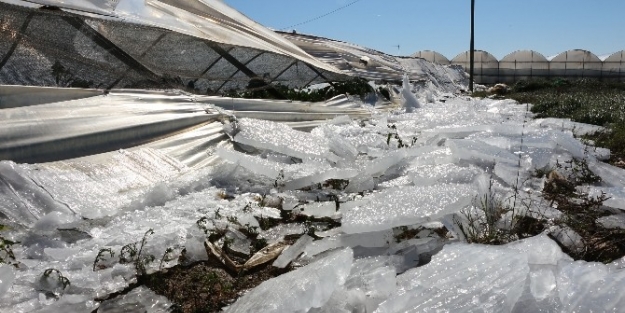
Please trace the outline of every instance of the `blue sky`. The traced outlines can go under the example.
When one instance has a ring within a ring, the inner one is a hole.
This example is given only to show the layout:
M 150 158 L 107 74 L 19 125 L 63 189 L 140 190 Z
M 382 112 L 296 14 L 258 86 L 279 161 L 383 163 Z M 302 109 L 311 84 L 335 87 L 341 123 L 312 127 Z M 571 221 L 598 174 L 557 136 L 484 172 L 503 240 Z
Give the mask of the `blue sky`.
M 569 49 L 587 49 L 598 55 L 608 54 L 625 49 L 625 0 L 476 0 L 475 30 L 476 49 L 487 50 L 499 59 L 511 52 L 521 49 L 533 49 L 549 57 Z M 312 22 L 294 27 L 298 32 L 312 34 L 353 43 L 397 55 L 409 55 L 420 50 L 436 50 L 450 59 L 469 48 L 470 0 L 361 0 L 346 8 Z M 223 0 L 228 4 L 254 20 L 272 29 L 280 29 L 312 19 L 346 5 L 355 0 Z

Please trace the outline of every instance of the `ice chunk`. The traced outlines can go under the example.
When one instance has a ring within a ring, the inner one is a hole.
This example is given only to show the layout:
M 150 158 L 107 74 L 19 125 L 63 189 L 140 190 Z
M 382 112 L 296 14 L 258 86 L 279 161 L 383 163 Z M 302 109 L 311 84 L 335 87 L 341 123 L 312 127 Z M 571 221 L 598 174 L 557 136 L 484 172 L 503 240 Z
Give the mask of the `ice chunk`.
M 242 296 L 232 305 L 225 310 L 229 313 L 236 312 L 305 312 L 311 308 L 321 308 L 330 298 L 334 291 L 344 284 L 352 268 L 353 254 L 351 249 L 347 248 L 334 252 L 315 262 L 296 270 L 266 281 Z
M 14 268 L 11 266 L 7 264 L 3 264 L 1 265 L 0 266 L 0 298 L 7 292 L 12 285 L 15 278 Z
M 606 228 L 613 229 L 625 229 L 625 214 L 614 214 L 616 215 L 611 215 L 598 218 L 596 221 L 598 224 Z
M 304 206 L 300 213 L 307 216 L 318 217 L 334 217 L 337 213 L 337 204 L 334 202 L 319 202 L 315 203 L 304 205 Z
M 296 223 L 291 223 L 287 224 L 281 224 L 267 230 L 260 232 L 258 238 L 265 239 L 270 244 L 282 240 L 285 236 L 289 235 L 304 234 L 307 230 L 305 225 Z
M 594 197 L 599 197 L 603 193 L 610 198 L 606 200 L 602 203 L 607 206 L 625 211 L 625 188 L 619 187 L 600 187 L 588 186 L 588 192 L 589 196 Z
M 357 170 L 346 168 L 333 168 L 329 164 L 313 161 L 297 164 L 286 164 L 268 160 L 259 157 L 247 155 L 242 153 L 223 149 L 217 149 L 216 153 L 221 157 L 229 162 L 236 163 L 254 173 L 259 174 L 274 180 L 276 185 L 279 185 L 285 189 L 293 190 L 324 182 L 330 179 L 348 179 L 356 176 Z
M 514 250 L 503 247 L 463 244 L 449 244 L 433 257 L 431 262 L 424 266 L 413 269 L 397 277 L 398 283 L 398 292 L 394 294 L 379 307 L 375 312 L 427 312 L 443 309 L 448 312 L 510 312 L 523 291 L 525 281 L 529 273 L 526 257 Z
M 262 175 L 271 178 L 278 178 L 286 164 L 282 164 L 277 162 L 268 160 L 238 152 L 221 148 L 218 148 L 214 153 L 223 159 L 233 163 L 237 163 L 253 172 L 253 173 Z
M 396 274 L 395 269 L 392 264 L 391 258 L 383 255 L 378 257 L 357 259 L 354 263 L 349 276 L 345 284 L 346 290 L 360 290 L 367 297 L 363 298 L 366 308 L 365 312 L 373 312 L 381 302 L 385 300 L 396 291 Z
M 250 250 L 251 240 L 247 238 L 247 236 L 241 232 L 237 230 L 232 228 L 228 228 L 224 237 L 228 241 L 227 247 L 232 251 L 240 255 L 249 256 Z
M 272 265 L 275 267 L 282 268 L 286 267 L 289 263 L 300 255 L 304 251 L 305 247 L 313 241 L 313 238 L 305 234 L 301 237 L 292 245 L 284 250 L 280 256 L 276 259 Z
M 403 78 L 401 94 L 403 98 L 402 106 L 406 109 L 406 113 L 412 113 L 416 109 L 421 108 L 421 105 L 416 97 L 412 92 L 412 85 L 410 84 L 408 75 L 404 74 Z
M 102 302 L 97 312 L 100 313 L 115 313 L 119 312 L 138 313 L 165 313 L 170 312 L 172 304 L 168 299 L 163 296 L 159 296 L 149 289 L 141 286 L 134 289 L 128 293 L 106 301 Z
M 452 139 L 446 141 L 446 145 L 450 148 L 452 152 L 458 159 L 476 162 L 478 163 L 476 165 L 487 163 L 485 164 L 493 164 L 499 162 L 503 162 L 511 164 L 518 164 L 519 157 L 508 151 L 485 143 L 481 141 L 476 140 Z
M 530 290 L 532 294 L 537 301 L 541 301 L 545 299 L 550 296 L 557 286 L 556 282 L 556 278 L 553 272 L 549 269 L 542 268 L 544 269 L 533 270 L 530 274 Z
M 45 306 L 41 309 L 33 312 L 34 313 L 47 313 L 66 312 L 85 313 L 89 313 L 94 311 L 97 307 L 97 303 L 90 298 L 84 295 L 64 295 L 58 300 L 54 302 L 49 305 Z M 155 313 L 158 311 L 152 311 Z
M 343 247 L 351 247 L 353 248 L 358 246 L 368 248 L 388 247 L 392 239 L 393 241 L 393 234 L 392 230 L 387 230 L 383 231 L 363 233 L 359 234 L 340 234 L 328 237 L 315 241 L 307 246 L 304 250 L 306 257 L 311 257 L 325 251 L 332 249 Z
M 527 256 L 529 264 L 544 265 L 556 265 L 561 261 L 572 261 L 572 259 L 562 251 L 558 244 L 551 239 L 545 234 L 541 234 L 539 235 L 522 240 L 510 243 L 505 246 L 511 249 L 520 251 Z
M 461 184 L 472 183 L 475 178 L 480 174 L 484 172 L 475 166 L 463 167 L 453 164 L 442 164 L 440 165 L 421 165 L 409 168 L 409 176 L 415 186 L 426 186 L 441 183 L 456 183 Z
M 329 152 L 327 141 L 322 138 L 317 137 L 305 132 L 294 130 L 287 125 L 270 121 L 245 118 L 237 120 L 238 132 L 234 137 L 234 141 L 263 150 L 270 150 L 298 158 L 303 159 L 318 158 L 316 159 L 325 158 Z
M 625 269 L 610 270 L 606 265 L 599 263 L 590 263 L 578 261 L 561 266 L 556 278 L 560 299 L 564 307 L 564 312 L 616 312 L 625 307 Z
M 368 199 L 367 203 L 343 212 L 342 228 L 345 233 L 356 233 L 369 232 L 388 229 L 399 226 L 417 224 L 439 219 L 448 214 L 456 212 L 469 205 L 478 192 L 475 186 L 463 184 L 439 184 L 431 186 L 414 186 L 389 189 L 373 195 Z

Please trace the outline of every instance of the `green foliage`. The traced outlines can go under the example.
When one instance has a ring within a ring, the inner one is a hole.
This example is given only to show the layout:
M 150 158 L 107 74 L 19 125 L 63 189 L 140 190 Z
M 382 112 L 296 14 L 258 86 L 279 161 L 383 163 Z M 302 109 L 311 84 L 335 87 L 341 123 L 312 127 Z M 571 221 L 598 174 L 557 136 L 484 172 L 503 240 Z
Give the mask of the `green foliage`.
M 541 79 L 521 80 L 512 87 L 513 92 L 507 96 L 521 103 L 531 103 L 533 112 L 537 118 L 555 117 L 560 118 L 569 118 L 574 121 L 607 127 L 608 131 L 585 137 L 595 141 L 597 146 L 604 147 L 610 149 L 612 154 L 610 162 L 614 164 L 621 162 L 625 159 L 625 83 L 619 82 L 606 82 L 590 79 L 569 80 L 558 78 L 554 79 Z
M 285 85 L 278 83 L 267 86 L 248 86 L 248 90 L 244 91 L 232 90 L 224 94 L 224 96 L 236 98 L 261 99 L 276 99 L 275 92 L 270 92 L 269 89 L 272 88 L 287 99 L 295 101 L 303 101 L 314 102 L 325 101 L 338 95 L 345 94 L 356 95 L 363 99 L 368 93 L 375 93 L 375 90 L 368 84 L 366 80 L 359 78 L 355 78 L 351 80 L 340 82 L 335 82 L 330 86 L 314 90 L 295 89 Z
M 143 255 L 143 249 L 147 241 L 148 236 L 153 235 L 154 231 L 150 229 L 146 231 L 138 247 L 136 243 L 131 243 L 126 245 L 121 248 L 119 259 L 120 264 L 127 264 L 132 263 L 136 269 L 138 277 L 140 278 L 147 275 L 147 264 L 154 261 L 155 257 L 152 255 Z
M 395 124 L 388 124 L 387 126 L 389 130 L 386 140 L 387 145 L 391 146 L 390 145 L 393 139 L 398 142 L 397 143 L 397 148 L 408 148 L 413 146 L 418 139 L 418 137 L 414 136 L 412 138 L 410 142 L 404 141 L 399 135 L 397 131 L 397 128 Z
M 16 265 L 16 260 L 15 255 L 11 247 L 16 243 L 6 238 L 0 234 L 0 264 Z M 6 226 L 0 224 L 0 231 L 6 230 Z
M 93 271 L 96 271 L 97 269 L 101 269 L 105 268 L 105 266 L 99 263 L 105 259 L 105 254 L 109 254 L 109 258 L 113 258 L 115 254 L 113 250 L 110 248 L 102 248 L 104 249 L 100 249 L 93 263 Z
M 60 286 L 62 286 L 61 290 L 64 290 L 68 288 L 71 284 L 71 283 L 67 277 L 63 276 L 61 272 L 59 270 L 52 268 L 50 268 L 45 270 L 41 277 L 41 281 L 45 281 L 50 278 L 55 278 Z

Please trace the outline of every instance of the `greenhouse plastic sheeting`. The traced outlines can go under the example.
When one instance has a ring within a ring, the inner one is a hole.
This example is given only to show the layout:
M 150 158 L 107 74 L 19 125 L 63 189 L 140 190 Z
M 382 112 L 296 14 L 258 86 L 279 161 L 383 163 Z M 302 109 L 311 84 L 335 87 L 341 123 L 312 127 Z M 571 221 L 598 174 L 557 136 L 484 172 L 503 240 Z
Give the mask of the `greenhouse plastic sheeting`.
M 54 1 L 46 0 L 21 1 L 17 0 L 0 0 L 0 84 L 71 87 L 85 87 L 102 89 L 123 88 L 176 88 L 199 94 L 222 94 L 235 89 L 271 89 L 270 84 L 280 83 L 291 86 L 300 86 L 332 80 L 343 80 L 348 78 L 336 68 L 309 55 L 287 40 L 244 16 L 219 0 L 149 0 L 145 1 L 127 0 Z
M 343 98 L 328 102 L 310 103 L 292 101 L 256 100 L 194 95 L 178 91 L 112 90 L 107 93 L 91 89 L 59 88 L 24 86 L 0 86 L 0 156 L 0 160 L 12 160 L 18 162 L 46 162 L 84 156 L 127 148 L 145 145 L 163 150 L 172 157 L 189 166 L 212 161 L 209 149 L 230 142 L 224 132 L 222 122 L 233 117 L 250 117 L 290 123 L 293 128 L 308 128 L 316 122 L 346 115 L 356 118 L 371 118 L 371 110 L 363 107 L 361 102 Z

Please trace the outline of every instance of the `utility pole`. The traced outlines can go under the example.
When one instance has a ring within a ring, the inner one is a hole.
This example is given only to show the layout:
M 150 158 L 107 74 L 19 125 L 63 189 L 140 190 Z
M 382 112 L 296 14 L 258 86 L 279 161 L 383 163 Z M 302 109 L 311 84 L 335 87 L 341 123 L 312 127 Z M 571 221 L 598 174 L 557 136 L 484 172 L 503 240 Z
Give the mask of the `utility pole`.
M 471 17 L 470 46 L 470 69 L 469 73 L 470 75 L 469 88 L 470 92 L 473 92 L 474 88 L 473 89 L 474 69 L 474 18 L 475 0 L 471 0 Z

